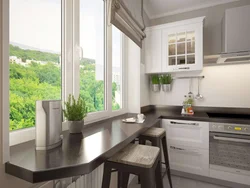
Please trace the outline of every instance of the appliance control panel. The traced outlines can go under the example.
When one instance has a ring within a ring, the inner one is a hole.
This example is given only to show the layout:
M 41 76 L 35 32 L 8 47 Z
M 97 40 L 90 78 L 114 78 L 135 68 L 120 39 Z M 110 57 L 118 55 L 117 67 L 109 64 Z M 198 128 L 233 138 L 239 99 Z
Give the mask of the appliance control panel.
M 249 134 L 250 136 L 250 125 L 233 124 L 223 123 L 210 123 L 210 131 L 217 132 L 228 132 L 228 133 Z

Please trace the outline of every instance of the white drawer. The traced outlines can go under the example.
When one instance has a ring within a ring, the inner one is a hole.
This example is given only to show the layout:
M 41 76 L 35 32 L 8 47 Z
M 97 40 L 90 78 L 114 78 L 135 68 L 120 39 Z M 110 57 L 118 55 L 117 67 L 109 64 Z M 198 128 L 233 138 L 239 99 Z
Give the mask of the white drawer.
M 192 121 L 174 120 L 162 120 L 162 127 L 166 129 L 168 144 L 175 144 L 183 146 L 191 147 L 195 148 L 208 149 L 209 147 L 209 123 L 207 122 Z
M 196 149 L 192 148 L 169 144 L 168 147 L 169 156 L 170 168 L 174 170 L 182 171 L 183 172 L 201 175 L 205 176 L 209 176 L 209 150 L 205 149 Z

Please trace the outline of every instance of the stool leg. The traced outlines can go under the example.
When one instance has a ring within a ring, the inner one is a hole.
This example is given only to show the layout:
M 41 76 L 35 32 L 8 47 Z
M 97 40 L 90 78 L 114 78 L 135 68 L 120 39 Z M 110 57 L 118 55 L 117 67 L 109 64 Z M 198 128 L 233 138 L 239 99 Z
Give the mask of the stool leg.
M 146 145 L 146 140 L 144 139 L 140 139 L 139 137 L 139 144 L 142 145 Z
M 119 172 L 118 170 L 118 183 L 117 181 L 118 185 L 117 187 L 120 188 L 127 188 L 129 179 L 129 176 L 130 174 L 126 172 Z
M 158 147 L 161 148 L 160 140 L 161 141 L 159 138 L 155 138 L 151 140 L 152 144 L 152 146 Z
M 166 137 L 165 135 L 162 139 L 162 145 L 164 154 L 166 169 L 169 181 L 170 187 L 172 188 L 172 183 L 170 171 L 169 159 L 168 154 L 166 141 Z
M 107 163 L 105 163 L 104 166 L 103 179 L 102 184 L 102 188 L 109 188 L 110 186 L 110 182 L 112 170 L 112 167 L 111 169 Z
M 155 186 L 155 171 L 154 173 L 153 169 L 149 169 L 147 170 L 142 174 L 140 175 L 141 181 L 141 187 L 144 188 L 154 188 Z
M 146 140 L 144 139 L 139 138 L 139 144 L 142 145 L 146 145 Z M 138 176 L 138 184 L 140 184 L 141 180 L 140 176 Z
M 122 188 L 127 188 L 128 186 L 129 176 L 130 174 L 126 172 L 123 172 L 122 175 Z
M 163 183 L 162 174 L 161 176 L 162 172 L 161 161 L 159 161 L 156 168 L 155 178 L 156 182 L 156 188 L 163 188 Z

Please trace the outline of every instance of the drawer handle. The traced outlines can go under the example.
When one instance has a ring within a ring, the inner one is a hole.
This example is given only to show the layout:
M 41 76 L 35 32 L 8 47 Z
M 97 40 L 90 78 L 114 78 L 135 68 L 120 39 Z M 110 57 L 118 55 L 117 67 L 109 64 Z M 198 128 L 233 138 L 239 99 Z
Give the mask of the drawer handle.
M 177 150 L 184 151 L 185 149 L 172 146 L 169 147 L 172 149 Z
M 176 124 L 185 125 L 198 126 L 199 126 L 199 123 L 184 123 L 180 122 L 170 121 L 171 124 Z
M 186 70 L 191 68 L 189 67 L 180 67 L 182 68 L 177 68 L 181 70 L 183 69 Z
M 198 155 L 201 155 L 201 153 L 197 151 L 192 151 L 181 148 L 176 147 L 174 146 L 170 146 L 170 149 L 175 150 L 182 151 L 180 152 L 186 153 Z

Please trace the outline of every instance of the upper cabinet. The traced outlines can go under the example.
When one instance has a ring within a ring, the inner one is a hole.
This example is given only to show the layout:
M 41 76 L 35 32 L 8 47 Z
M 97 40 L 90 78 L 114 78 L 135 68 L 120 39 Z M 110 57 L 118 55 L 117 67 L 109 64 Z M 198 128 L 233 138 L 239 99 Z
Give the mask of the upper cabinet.
M 172 72 L 189 71 L 202 70 L 203 66 L 203 27 L 204 17 L 176 22 L 148 28 L 146 32 L 147 36 L 145 40 L 145 55 L 146 73 L 157 73 Z
M 161 64 L 162 58 L 161 54 L 162 44 L 161 46 L 162 38 L 162 30 L 158 29 L 153 30 L 147 31 L 146 30 L 146 34 L 147 38 L 145 40 L 144 52 L 146 69 L 146 73 L 156 73 L 161 72 Z
M 222 24 L 222 51 L 227 53 L 234 52 L 246 51 L 250 51 L 250 39 L 249 35 L 250 31 L 250 24 L 249 20 L 250 16 L 250 5 L 246 5 L 248 6 L 239 7 L 228 9 L 225 12 L 225 13 Z

